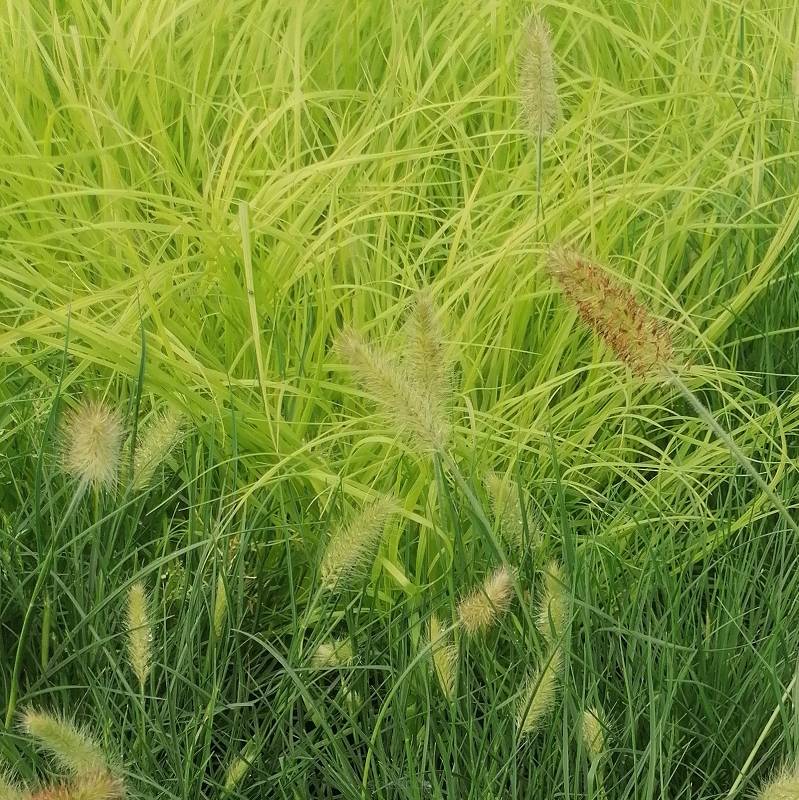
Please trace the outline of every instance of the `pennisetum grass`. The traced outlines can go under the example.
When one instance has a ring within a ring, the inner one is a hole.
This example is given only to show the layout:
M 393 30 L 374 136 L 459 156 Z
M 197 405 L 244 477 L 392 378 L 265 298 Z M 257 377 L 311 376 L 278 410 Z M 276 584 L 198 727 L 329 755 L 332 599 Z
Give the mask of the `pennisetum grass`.
M 348 638 L 339 638 L 319 644 L 311 656 L 310 665 L 315 669 L 320 669 L 340 667 L 352 663 L 354 656 L 354 652 L 352 641 Z
M 522 692 L 517 708 L 516 722 L 519 736 L 528 736 L 538 731 L 552 710 L 556 702 L 563 656 L 560 648 L 555 648 L 550 653 L 543 665 L 528 678 Z
M 449 701 L 454 699 L 456 688 L 458 651 L 457 646 L 453 643 L 450 635 L 444 628 L 436 614 L 432 614 L 429 623 L 429 640 L 434 672 L 442 691 Z
M 144 692 L 144 686 L 149 675 L 152 658 L 151 647 L 152 634 L 148 596 L 145 585 L 140 581 L 136 581 L 130 588 L 128 594 L 126 623 L 128 636 L 128 659 L 139 686 L 140 691 Z
M 143 490 L 149 487 L 153 480 L 157 471 L 180 441 L 184 434 L 184 421 L 182 415 L 172 409 L 153 415 L 139 432 L 133 459 L 133 489 Z
M 551 646 L 561 646 L 569 620 L 569 599 L 563 569 L 557 561 L 551 561 L 544 571 L 544 590 L 539 605 L 537 615 L 537 624 L 539 632 Z
M 723 442 L 739 465 L 744 468 L 793 531 L 799 535 L 799 526 L 772 487 L 764 480 L 751 461 L 713 416 L 696 395 L 682 380 L 674 366 L 674 349 L 669 328 L 661 322 L 625 287 L 612 278 L 605 269 L 590 261 L 573 249 L 555 247 L 550 252 L 548 264 L 550 272 L 577 310 L 578 314 L 594 333 L 606 342 L 618 357 L 638 376 L 659 378 L 673 387 L 684 397 L 707 427 Z
M 530 525 L 530 521 L 525 508 L 519 496 L 519 489 L 515 482 L 504 477 L 495 472 L 488 472 L 484 478 L 484 484 L 490 500 L 494 517 L 499 527 L 501 537 L 513 553 L 520 554 L 523 548 L 525 532 L 532 537 L 533 532 Z

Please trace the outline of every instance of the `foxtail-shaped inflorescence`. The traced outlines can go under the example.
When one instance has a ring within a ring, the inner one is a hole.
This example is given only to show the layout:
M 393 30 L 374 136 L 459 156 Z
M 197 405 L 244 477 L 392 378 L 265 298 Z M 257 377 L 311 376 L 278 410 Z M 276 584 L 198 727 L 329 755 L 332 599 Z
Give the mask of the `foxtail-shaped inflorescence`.
M 213 614 L 213 628 L 216 638 L 220 637 L 222 633 L 225 621 L 227 617 L 228 603 L 226 587 L 223 574 L 220 572 L 217 578 Z
M 62 449 L 62 465 L 65 472 L 78 479 L 81 484 L 95 488 L 110 489 L 115 485 L 119 471 L 121 448 L 124 432 L 121 419 L 117 411 L 98 399 L 84 402 L 75 409 L 67 412 L 61 431 Z
M 134 454 L 133 489 L 142 490 L 148 488 L 151 484 L 159 467 L 163 464 L 173 449 L 179 444 L 184 432 L 184 421 L 182 415 L 171 409 L 152 416 L 148 422 L 143 426 L 139 433 Z
M 454 699 L 456 688 L 458 653 L 457 647 L 452 641 L 451 635 L 444 629 L 437 615 L 433 613 L 429 622 L 429 639 L 434 672 L 443 693 L 450 700 Z
M 335 530 L 328 541 L 320 566 L 320 584 L 324 589 L 346 588 L 359 578 L 370 565 L 379 547 L 387 521 L 392 511 L 392 501 L 388 498 L 379 498 L 363 508 L 344 525 Z
M 310 660 L 311 667 L 318 669 L 334 668 L 346 666 L 352 663 L 354 656 L 354 649 L 350 638 L 336 638 L 318 645 L 316 649 L 313 653 Z
M 553 646 L 561 646 L 569 620 L 570 610 L 569 596 L 562 567 L 557 561 L 551 561 L 544 570 L 544 590 L 539 603 L 536 620 L 538 629 L 542 636 Z
M 785 770 L 772 779 L 760 789 L 757 795 L 757 800 L 799 800 L 799 769 L 795 768 Z
M 488 630 L 509 607 L 513 597 L 514 573 L 508 566 L 501 566 L 496 571 L 486 578 L 482 585 L 477 588 L 461 600 L 458 606 L 458 615 L 462 628 L 470 635 L 476 635 Z
M 131 667 L 142 691 L 149 674 L 152 657 L 151 649 L 152 633 L 149 605 L 149 600 L 144 582 L 137 581 L 129 588 L 126 619 L 128 638 L 128 656 Z
M 583 711 L 581 719 L 581 737 L 588 756 L 593 761 L 600 759 L 605 753 L 606 746 L 605 727 L 601 719 L 599 712 L 593 706 Z
M 502 540 L 517 554 L 522 549 L 525 530 L 532 535 L 529 518 L 523 504 L 520 500 L 517 484 L 513 481 L 494 472 L 488 472 L 484 478 L 484 485 L 490 500 L 494 517 L 499 529 Z
M 534 136 L 544 138 L 553 133 L 560 118 L 560 105 L 556 79 L 556 72 L 550 28 L 544 19 L 537 14 L 532 14 L 525 23 L 521 42 L 519 84 L 522 114 L 526 125 Z
M 543 666 L 535 671 L 527 680 L 518 703 L 516 719 L 517 727 L 520 736 L 528 736 L 538 731 L 553 709 L 556 702 L 562 665 L 562 651 L 556 647 L 550 654 Z
M 448 421 L 442 411 L 410 373 L 407 365 L 393 357 L 374 348 L 353 330 L 347 330 L 338 338 L 338 350 L 343 360 L 356 376 L 361 386 L 371 397 L 399 435 L 407 436 L 414 449 L 421 453 L 426 454 L 443 451 L 450 434 Z
M 618 358 L 627 364 L 634 373 L 640 376 L 655 375 L 665 377 L 665 372 L 673 361 L 674 351 L 670 330 L 636 299 L 632 291 L 622 285 L 604 269 L 572 249 L 556 246 L 549 254 L 548 269 L 574 306 L 583 322 L 612 349 Z
M 32 790 L 23 791 L 17 786 L 4 786 L 0 782 L 0 799 L 11 800 L 16 796 L 8 793 L 7 789 L 28 800 L 121 800 L 125 795 L 124 783 L 111 767 L 100 747 L 84 729 L 65 719 L 44 712 L 29 710 L 22 715 L 21 726 L 24 731 L 37 740 L 42 747 L 53 755 L 58 765 L 70 774 L 69 780 L 61 781 Z

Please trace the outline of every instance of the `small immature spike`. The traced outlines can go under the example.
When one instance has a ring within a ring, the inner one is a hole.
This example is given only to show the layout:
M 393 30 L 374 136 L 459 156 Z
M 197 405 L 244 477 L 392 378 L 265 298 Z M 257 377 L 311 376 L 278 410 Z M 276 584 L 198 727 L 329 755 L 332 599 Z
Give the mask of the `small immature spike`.
M 333 668 L 347 665 L 351 663 L 354 657 L 354 653 L 351 639 L 347 638 L 339 638 L 320 644 L 311 657 L 311 666 L 316 669 Z
M 526 124 L 533 135 L 542 138 L 548 136 L 554 131 L 560 116 L 560 106 L 555 73 L 555 66 L 550 29 L 546 22 L 537 14 L 532 14 L 525 24 L 522 40 L 520 79 L 521 107 Z
M 86 731 L 70 722 L 47 713 L 30 710 L 24 713 L 21 721 L 23 729 L 30 735 L 38 740 L 42 746 L 51 752 L 63 767 L 78 776 L 88 776 L 108 772 L 108 766 L 103 753 Z
M 584 745 L 591 760 L 597 760 L 605 753 L 605 731 L 598 712 L 595 708 L 588 708 L 583 713 L 581 723 L 581 733 Z
M 517 725 L 520 736 L 528 735 L 537 731 L 554 706 L 557 696 L 559 676 L 562 665 L 562 657 L 560 649 L 556 649 L 552 653 L 547 663 L 533 674 L 528 680 L 519 703 L 517 713 Z
M 422 396 L 428 399 L 431 406 L 431 415 L 445 419 L 451 393 L 451 371 L 441 316 L 433 301 L 430 290 L 422 290 L 416 295 L 406 328 L 406 346 L 404 356 L 404 362 L 409 376 L 421 391 Z
M 344 526 L 335 531 L 328 542 L 320 567 L 320 582 L 323 588 L 347 587 L 368 566 L 377 551 L 386 523 L 391 512 L 391 506 L 389 498 L 380 498 L 363 508 Z
M 480 633 L 491 627 L 494 623 L 508 608 L 512 600 L 514 576 L 510 568 L 506 566 L 502 566 L 486 579 L 481 586 L 461 600 L 458 607 L 458 613 L 461 625 L 466 632 L 471 635 Z
M 139 434 L 134 456 L 133 487 L 139 491 L 150 486 L 156 471 L 180 441 L 183 433 L 183 417 L 172 409 L 168 411 L 154 415 L 143 428 Z
M 544 591 L 539 605 L 537 617 L 537 627 L 542 636 L 552 645 L 559 645 L 564 635 L 569 619 L 569 599 L 562 567 L 555 561 L 551 561 L 544 573 Z
M 429 626 L 429 638 L 434 669 L 439 684 L 445 696 L 450 700 L 454 698 L 456 686 L 458 651 L 456 645 L 452 644 L 451 638 L 446 632 L 437 616 L 433 614 L 430 619 Z
M 549 270 L 586 324 L 609 345 L 619 359 L 625 362 L 633 372 L 640 376 L 662 372 L 668 367 L 673 358 L 673 345 L 669 330 L 654 317 L 646 307 L 640 304 L 631 291 L 617 282 L 602 268 L 570 249 L 554 248 L 549 255 Z
M 131 666 L 134 673 L 142 690 L 149 674 L 151 662 L 151 639 L 152 635 L 148 596 L 144 585 L 140 580 L 131 586 L 128 596 L 127 619 L 128 641 L 128 653 Z
M 449 437 L 449 425 L 409 375 L 406 368 L 387 355 L 376 351 L 355 332 L 349 329 L 341 335 L 337 345 L 341 356 L 357 377 L 361 385 L 372 397 L 380 409 L 384 413 L 400 434 L 407 434 L 416 450 L 422 453 L 442 452 Z
M 99 401 L 88 401 L 67 414 L 62 430 L 63 466 L 65 472 L 77 478 L 82 484 L 98 488 L 112 488 L 116 482 L 119 466 L 121 445 L 123 437 L 123 427 L 119 416 L 115 410 Z
M 516 484 L 495 472 L 490 472 L 485 475 L 484 484 L 492 505 L 494 516 L 500 527 L 500 533 L 505 542 L 514 550 L 518 552 L 522 549 L 525 528 L 530 534 L 531 530 L 526 511 L 520 502 L 518 489 Z
M 213 617 L 213 627 L 216 638 L 221 636 L 227 613 L 227 596 L 224 578 L 221 572 L 217 578 Z

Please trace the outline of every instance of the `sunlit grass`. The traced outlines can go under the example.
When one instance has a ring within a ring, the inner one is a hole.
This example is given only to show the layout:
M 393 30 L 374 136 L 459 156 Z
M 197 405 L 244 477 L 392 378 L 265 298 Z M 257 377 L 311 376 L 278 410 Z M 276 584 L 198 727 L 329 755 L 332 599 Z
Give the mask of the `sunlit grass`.
M 519 110 L 517 53 L 529 7 L 521 2 L 332 2 L 19 0 L 0 10 L 0 478 L 0 711 L 12 690 L 18 636 L 27 613 L 17 705 L 74 714 L 120 754 L 132 786 L 146 797 L 218 796 L 226 782 L 233 797 L 393 798 L 598 796 L 633 798 L 742 796 L 797 754 L 791 693 L 798 639 L 796 542 L 784 518 L 678 390 L 654 376 L 636 376 L 580 322 L 545 269 L 552 243 L 568 243 L 604 265 L 672 331 L 681 377 L 796 517 L 799 212 L 797 99 L 793 94 L 799 11 L 769 0 L 548 1 L 537 8 L 551 26 L 562 119 L 540 144 Z M 443 457 L 426 454 L 379 412 L 334 348 L 346 328 L 385 352 L 400 352 L 418 290 L 438 309 L 452 361 L 452 433 Z M 132 488 L 129 448 L 114 492 L 88 492 L 66 516 L 75 484 L 60 473 L 59 426 L 67 413 L 94 396 L 118 408 L 129 443 L 166 411 L 181 416 L 181 439 L 144 487 Z M 514 602 L 487 638 L 450 631 L 459 598 L 502 564 L 503 536 L 481 482 L 493 471 L 530 505 Z M 516 737 L 517 700 L 547 652 L 533 622 L 545 564 L 561 559 L 574 603 L 561 689 L 552 714 L 528 743 Z M 378 496 L 392 496 L 397 508 L 365 581 L 333 597 L 319 590 L 319 564 L 331 530 Z M 126 661 L 125 601 L 139 580 L 151 590 L 152 655 L 142 687 Z M 428 636 L 433 612 L 458 656 L 454 699 L 438 685 Z M 0 735 L 0 753 L 29 785 L 37 762 L 23 737 Z M 606 754 L 598 763 L 581 744 L 581 722 L 590 707 L 607 723 Z M 320 672 L 309 664 L 319 645 L 345 637 L 354 645 L 352 661 Z

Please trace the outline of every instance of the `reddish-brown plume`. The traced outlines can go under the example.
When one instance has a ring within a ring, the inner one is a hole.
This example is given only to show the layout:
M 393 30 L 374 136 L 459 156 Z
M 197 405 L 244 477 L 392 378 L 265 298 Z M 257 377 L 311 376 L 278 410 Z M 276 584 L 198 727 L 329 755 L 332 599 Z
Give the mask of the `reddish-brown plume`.
M 638 375 L 650 374 L 668 366 L 673 357 L 673 345 L 669 329 L 653 316 L 647 308 L 639 302 L 631 291 L 617 282 L 608 272 L 571 249 L 557 248 L 550 253 L 548 269 L 565 294 L 575 306 L 582 320 L 611 347 L 619 359 L 623 360 Z

